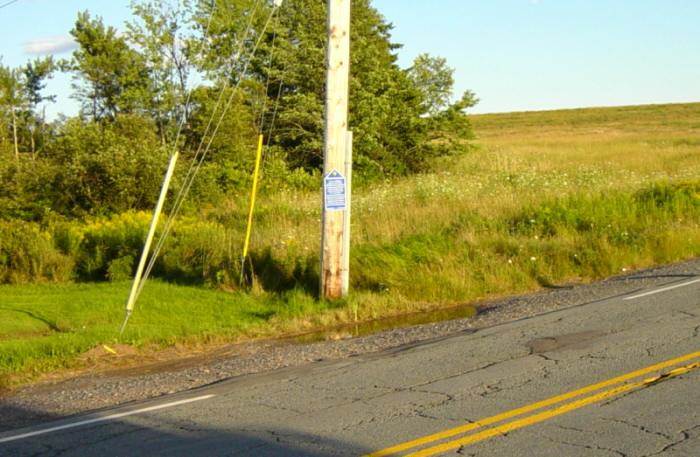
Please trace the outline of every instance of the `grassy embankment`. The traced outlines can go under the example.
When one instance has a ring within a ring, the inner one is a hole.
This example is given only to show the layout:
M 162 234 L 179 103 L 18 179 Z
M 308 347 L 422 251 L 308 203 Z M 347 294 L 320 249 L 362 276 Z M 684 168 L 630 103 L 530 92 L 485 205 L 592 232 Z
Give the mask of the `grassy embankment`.
M 253 242 L 257 280 L 251 292 L 230 292 L 154 282 L 147 287 L 122 342 L 142 347 L 180 342 L 213 342 L 294 331 L 436 307 L 531 290 L 562 281 L 587 281 L 632 269 L 700 256 L 700 104 L 691 104 L 473 116 L 480 149 L 470 154 L 440 161 L 433 172 L 359 190 L 354 202 L 353 239 L 353 296 L 345 303 L 328 304 L 315 300 L 311 291 L 316 283 L 319 218 L 319 194 L 288 191 L 262 195 Z M 76 364 L 76 356 L 99 343 L 115 342 L 129 283 L 13 285 L 0 286 L 0 384 L 10 385 L 39 373 Z M 245 201 L 232 199 L 227 206 L 202 211 L 209 231 L 201 234 L 203 250 L 193 254 L 206 270 L 225 272 L 223 266 L 235 264 L 242 234 Z

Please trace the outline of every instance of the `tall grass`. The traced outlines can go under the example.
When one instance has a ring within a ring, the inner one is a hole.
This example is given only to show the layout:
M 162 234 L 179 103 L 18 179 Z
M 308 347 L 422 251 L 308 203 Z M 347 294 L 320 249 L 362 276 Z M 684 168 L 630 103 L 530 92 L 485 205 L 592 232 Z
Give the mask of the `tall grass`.
M 349 300 L 334 304 L 317 301 L 320 218 L 320 193 L 293 186 L 282 189 L 264 186 L 255 220 L 251 260 L 254 273 L 252 286 L 241 287 L 237 281 L 247 204 L 245 196 L 232 196 L 220 207 L 201 208 L 178 221 L 154 272 L 160 280 L 203 286 L 194 288 L 155 282 L 146 287 L 144 303 L 138 309 L 127 341 L 134 344 L 168 344 L 174 341 L 266 335 L 455 304 L 499 295 L 523 292 L 566 281 L 587 281 L 632 269 L 697 257 L 700 249 L 700 104 L 688 104 L 473 116 L 479 147 L 471 153 L 438 161 L 430 173 L 359 187 L 353 201 L 351 294 Z M 113 284 L 3 286 L 0 290 L 0 354 L 0 368 L 12 373 L 58 366 L 94 343 L 113 340 L 127 283 L 117 282 L 132 272 L 150 215 L 131 213 L 80 223 L 60 220 L 41 228 L 24 223 L 0 225 L 0 281 L 9 283 L 113 280 Z M 28 314 L 57 316 L 48 328 Z M 188 312 L 189 306 L 197 306 L 197 313 Z

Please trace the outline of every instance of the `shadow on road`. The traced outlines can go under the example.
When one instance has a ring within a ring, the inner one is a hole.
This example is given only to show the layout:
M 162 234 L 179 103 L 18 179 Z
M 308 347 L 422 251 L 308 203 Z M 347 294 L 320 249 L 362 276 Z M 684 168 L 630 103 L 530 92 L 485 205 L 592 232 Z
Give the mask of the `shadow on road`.
M 0 397 L 0 434 L 8 433 L 11 430 L 36 425 L 62 419 L 62 417 L 44 411 L 21 408 L 4 403 L 2 397 Z M 0 456 L 4 455 L 1 451 Z
M 262 425 L 256 426 L 228 423 L 225 417 L 209 418 L 207 427 L 184 418 L 181 409 L 177 418 L 157 413 L 136 415 L 118 420 L 58 431 L 0 444 L 0 456 L 64 457 L 75 456 L 203 456 L 299 456 L 321 457 L 361 455 L 370 451 L 353 444 L 288 429 L 275 429 Z M 23 418 L 42 418 L 41 423 L 49 427 L 61 423 L 47 423 L 48 414 L 3 406 L 0 410 L 0 414 Z M 11 435 L 23 433 L 28 430 L 8 431 L 5 426 L 0 439 Z
M 660 279 L 666 278 L 685 279 L 690 279 L 699 277 L 697 276 L 699 275 L 690 273 L 686 274 L 681 273 L 677 274 L 658 274 L 651 272 L 647 274 L 642 273 L 633 275 L 626 276 L 622 276 L 612 279 L 617 280 L 627 280 Z

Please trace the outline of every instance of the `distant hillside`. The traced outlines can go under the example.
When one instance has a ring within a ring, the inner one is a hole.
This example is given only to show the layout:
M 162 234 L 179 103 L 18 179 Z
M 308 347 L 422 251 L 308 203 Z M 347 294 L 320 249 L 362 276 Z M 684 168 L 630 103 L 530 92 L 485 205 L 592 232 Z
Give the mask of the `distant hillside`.
M 694 130 L 700 129 L 700 103 L 689 103 L 685 104 L 668 104 L 558 110 L 546 111 L 537 111 L 474 115 L 469 117 L 480 137 L 501 136 L 520 131 L 546 131 L 554 129 L 560 130 L 564 129 L 594 131 L 598 133 L 615 131 L 629 135 L 640 132 L 677 130 L 681 129 Z

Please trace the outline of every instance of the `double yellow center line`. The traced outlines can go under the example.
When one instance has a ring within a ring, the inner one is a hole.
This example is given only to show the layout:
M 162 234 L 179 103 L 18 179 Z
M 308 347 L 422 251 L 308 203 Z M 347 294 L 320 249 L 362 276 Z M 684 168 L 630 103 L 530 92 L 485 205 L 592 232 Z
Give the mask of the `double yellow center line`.
M 700 367 L 700 351 L 699 351 L 653 365 L 591 385 L 474 422 L 409 441 L 367 455 L 364 457 L 383 457 L 397 454 L 431 444 L 432 446 L 407 454 L 413 457 L 428 457 L 452 450 L 497 436 L 503 435 L 514 430 L 538 423 L 585 406 L 631 391 L 645 387 L 689 372 Z M 492 425 L 533 412 L 534 414 L 489 428 L 482 431 L 438 444 L 434 443 Z M 677 368 L 654 377 L 633 382 L 628 382 L 640 377 L 665 370 L 673 367 Z M 684 363 L 696 361 L 685 366 L 676 367 Z M 556 406 L 541 412 L 537 411 L 551 406 Z

